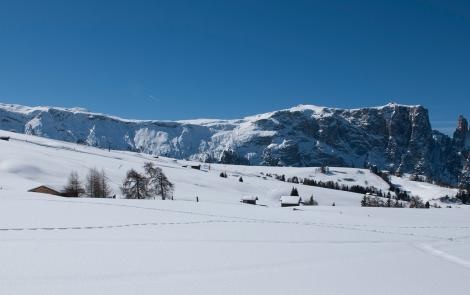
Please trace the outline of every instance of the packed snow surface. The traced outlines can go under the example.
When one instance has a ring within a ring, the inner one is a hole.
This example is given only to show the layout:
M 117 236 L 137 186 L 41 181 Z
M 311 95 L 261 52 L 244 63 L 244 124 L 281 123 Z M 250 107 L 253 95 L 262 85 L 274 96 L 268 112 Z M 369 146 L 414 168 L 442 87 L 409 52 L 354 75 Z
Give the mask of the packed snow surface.
M 283 182 L 262 175 L 276 173 L 299 177 L 334 178 L 348 183 L 369 184 L 386 190 L 387 184 L 366 170 L 330 167 L 331 174 L 325 175 L 312 168 L 248 167 L 242 166 L 214 165 L 206 172 L 189 168 L 194 163 L 127 152 L 110 151 L 35 137 L 0 131 L 0 135 L 11 135 L 10 141 L 0 141 L 0 294 L 265 294 L 467 294 L 470 287 L 470 210 L 466 207 L 422 210 L 412 209 L 359 208 L 362 195 Z M 120 200 L 119 186 L 127 170 L 131 168 L 140 169 L 145 161 L 152 161 L 161 168 L 176 185 L 174 200 Z M 44 184 L 59 186 L 65 184 L 68 174 L 74 169 L 83 178 L 92 166 L 106 171 L 117 199 L 65 198 L 26 192 L 31 188 Z M 288 194 L 294 185 L 302 197 L 313 195 L 320 205 L 313 207 L 280 208 L 279 197 Z M 243 196 L 259 196 L 258 206 L 239 203 Z M 426 185 L 426 191 L 451 194 L 438 186 Z M 398 179 L 411 190 L 417 184 L 405 179 Z M 227 172 L 228 178 L 218 177 L 221 171 Z

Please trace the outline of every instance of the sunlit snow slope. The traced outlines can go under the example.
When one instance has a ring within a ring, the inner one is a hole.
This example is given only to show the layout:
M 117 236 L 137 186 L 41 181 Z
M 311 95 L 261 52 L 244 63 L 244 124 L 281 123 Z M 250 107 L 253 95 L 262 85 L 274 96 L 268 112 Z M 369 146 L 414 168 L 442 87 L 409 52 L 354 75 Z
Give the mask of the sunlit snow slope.
M 385 189 L 386 184 L 366 170 L 331 168 L 332 175 L 319 175 L 314 168 L 277 168 L 212 165 L 209 173 L 183 167 L 186 162 L 125 152 L 110 151 L 7 132 L 0 133 L 12 137 L 10 141 L 0 141 L 0 294 L 210 294 L 467 294 L 470 287 L 470 211 L 467 207 L 447 209 L 396 209 L 359 207 L 361 195 L 345 192 L 296 185 L 302 197 L 313 194 L 321 205 L 313 207 L 279 208 L 278 197 L 289 192 L 293 184 L 262 178 L 260 172 L 276 173 L 302 177 L 325 177 L 360 184 L 367 183 Z M 144 161 L 154 161 L 176 185 L 175 201 L 145 200 L 66 198 L 26 192 L 30 188 L 42 184 L 63 185 L 70 171 L 75 170 L 83 177 L 91 166 L 105 170 L 118 197 L 118 188 L 127 170 L 133 168 L 140 169 Z M 262 206 L 240 205 L 240 197 L 247 194 L 259 196 Z M 220 171 L 228 171 L 228 179 L 219 177 Z M 411 187 L 415 183 L 400 180 Z M 238 182 L 238 176 L 243 176 L 244 183 Z M 197 195 L 201 202 L 194 202 Z
M 287 178 L 294 176 L 325 181 L 331 180 L 348 185 L 373 186 L 386 192 L 389 186 L 382 179 L 366 170 L 353 168 L 330 168 L 330 173 L 326 175 L 319 172 L 314 168 L 247 166 L 212 164 L 208 172 L 192 169 L 187 167 L 201 164 L 161 157 L 157 158 L 144 154 L 119 151 L 110 151 L 77 144 L 62 142 L 29 135 L 0 131 L 0 135 L 11 136 L 10 141 L 0 141 L 0 172 L 3 189 L 23 192 L 39 185 L 52 185 L 58 187 L 65 185 L 69 173 L 76 170 L 83 180 L 90 168 L 104 169 L 110 181 L 115 194 L 120 198 L 120 186 L 127 170 L 133 168 L 141 171 L 144 162 L 151 161 L 161 167 L 175 185 L 175 199 L 184 200 L 194 200 L 197 196 L 202 201 L 226 203 L 238 203 L 243 195 L 257 195 L 261 204 L 278 206 L 280 196 L 289 193 L 293 186 L 297 187 L 301 195 L 306 199 L 312 195 L 323 205 L 328 205 L 334 202 L 338 205 L 359 206 L 361 195 L 352 193 L 287 183 L 270 178 L 263 179 L 264 174 L 269 173 L 284 174 Z M 454 196 L 457 190 L 443 188 L 429 184 L 423 185 L 403 179 L 393 178 L 399 185 L 413 194 L 418 194 L 424 199 L 432 199 L 447 195 Z M 228 172 L 228 179 L 219 177 L 221 171 Z M 243 184 L 237 180 L 243 176 Z

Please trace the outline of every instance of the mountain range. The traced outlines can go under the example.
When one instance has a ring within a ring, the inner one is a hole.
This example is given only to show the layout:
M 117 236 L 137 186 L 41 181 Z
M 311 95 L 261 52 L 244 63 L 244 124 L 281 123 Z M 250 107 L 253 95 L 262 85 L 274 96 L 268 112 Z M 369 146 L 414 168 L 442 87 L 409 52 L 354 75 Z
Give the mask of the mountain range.
M 206 119 L 174 121 L 144 120 L 128 120 L 103 114 L 93 113 L 81 108 L 31 107 L 0 103 L 0 129 L 104 148 L 135 151 L 174 158 L 231 164 L 305 167 L 321 165 L 355 167 L 375 166 L 396 173 L 407 173 L 424 176 L 428 179 L 453 186 L 468 186 L 470 182 L 470 132 L 467 120 L 462 115 L 458 119 L 456 129 L 452 137 L 432 129 L 427 109 L 420 105 L 412 106 L 391 103 L 384 106 L 353 109 L 346 109 L 301 105 L 292 108 L 231 120 Z

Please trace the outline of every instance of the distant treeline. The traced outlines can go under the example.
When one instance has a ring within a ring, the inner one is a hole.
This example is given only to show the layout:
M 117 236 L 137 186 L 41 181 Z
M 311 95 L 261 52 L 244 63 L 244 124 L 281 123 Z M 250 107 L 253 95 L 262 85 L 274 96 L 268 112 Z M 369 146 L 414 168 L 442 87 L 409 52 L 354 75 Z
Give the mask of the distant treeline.
M 391 192 L 395 192 L 395 200 L 405 201 L 408 202 L 411 200 L 411 196 L 406 192 L 393 185 L 386 174 L 376 171 L 376 174 L 381 177 L 384 181 L 388 183 L 389 187 L 389 191 L 385 192 L 373 186 L 348 185 L 339 183 L 334 181 L 321 181 L 309 178 L 300 178 L 296 176 L 286 178 L 284 174 L 281 175 L 268 173 L 264 174 L 265 176 L 270 177 L 282 181 L 293 183 L 330 189 L 337 190 L 345 191 L 362 194 L 369 194 L 385 198 L 392 198 Z M 326 167 L 318 169 L 323 173 L 328 173 L 329 169 Z

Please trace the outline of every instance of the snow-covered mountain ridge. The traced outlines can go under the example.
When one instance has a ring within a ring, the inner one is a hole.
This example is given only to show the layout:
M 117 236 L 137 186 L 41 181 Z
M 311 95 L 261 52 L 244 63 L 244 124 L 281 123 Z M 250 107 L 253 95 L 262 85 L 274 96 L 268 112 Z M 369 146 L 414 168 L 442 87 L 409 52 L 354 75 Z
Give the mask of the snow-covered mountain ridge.
M 173 121 L 143 120 L 128 120 L 102 114 L 92 113 L 80 108 L 33 107 L 5 104 L 0 104 L 0 129 L 105 148 L 139 151 L 156 155 L 162 155 L 175 158 L 224 163 L 277 166 L 317 166 L 322 165 L 363 167 L 367 162 L 392 171 L 420 174 L 448 183 L 456 184 L 465 179 L 468 168 L 468 153 L 470 138 L 467 121 L 461 116 L 456 132 L 452 138 L 431 129 L 428 112 L 424 107 L 400 105 L 391 103 L 381 107 L 354 109 L 343 109 L 303 105 L 288 109 L 231 120 L 208 119 Z

